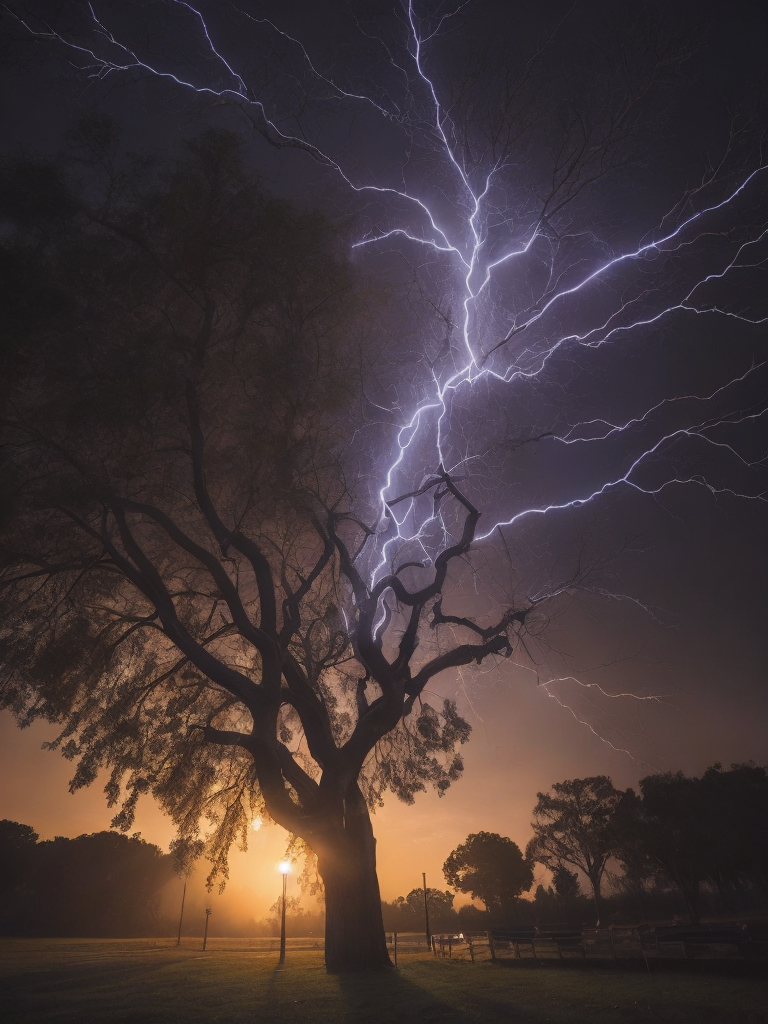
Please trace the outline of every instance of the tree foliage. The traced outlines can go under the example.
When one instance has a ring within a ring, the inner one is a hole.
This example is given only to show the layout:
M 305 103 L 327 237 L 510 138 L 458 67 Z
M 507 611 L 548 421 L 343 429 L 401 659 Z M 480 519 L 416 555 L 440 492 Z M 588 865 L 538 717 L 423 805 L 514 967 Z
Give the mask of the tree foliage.
M 0 822 L 0 899 L 4 899 L 8 893 L 20 885 L 39 837 L 32 827 L 3 818 Z
M 581 779 L 568 780 L 552 785 L 550 793 L 539 793 L 532 824 L 534 835 L 527 847 L 526 854 L 531 860 L 540 862 L 555 872 L 568 864 L 584 873 L 590 882 L 599 922 L 600 914 L 601 883 L 613 844 L 612 820 L 620 794 L 606 775 Z
M 130 837 L 114 832 L 102 832 L 70 839 L 61 837 L 39 843 L 31 827 L 3 820 L 0 824 L 0 861 L 4 869 L 0 902 L 0 928 L 6 934 L 61 936 L 135 936 L 155 934 L 162 923 L 159 917 L 159 892 L 173 876 L 172 858 L 136 835 Z
M 577 873 L 569 871 L 565 866 L 560 866 L 555 868 L 552 874 L 552 885 L 555 893 L 560 900 L 567 902 L 577 897 L 581 894 Z
M 400 896 L 390 903 L 383 903 L 384 924 L 387 930 L 422 932 L 425 928 L 424 888 L 415 888 L 405 896 Z M 427 887 L 427 904 L 431 931 L 454 931 L 459 925 L 459 918 L 453 906 L 455 896 L 450 891 Z
M 525 891 L 529 889 L 533 883 L 532 865 L 512 840 L 495 833 L 481 832 L 472 834 L 449 855 L 443 866 L 443 872 L 449 885 L 482 901 L 489 911 L 500 910 Z
M 747 888 L 767 893 L 768 889 L 768 859 L 765 854 L 768 835 L 768 771 L 753 764 L 733 765 L 729 771 L 716 764 L 699 777 L 687 777 L 681 772 L 655 774 L 640 780 L 640 795 L 630 789 L 623 795 L 614 820 L 614 851 L 626 874 L 637 883 L 649 879 L 672 885 L 681 893 L 691 922 L 699 922 L 703 886 L 708 883 L 717 890 L 724 908 L 728 907 L 729 893 Z

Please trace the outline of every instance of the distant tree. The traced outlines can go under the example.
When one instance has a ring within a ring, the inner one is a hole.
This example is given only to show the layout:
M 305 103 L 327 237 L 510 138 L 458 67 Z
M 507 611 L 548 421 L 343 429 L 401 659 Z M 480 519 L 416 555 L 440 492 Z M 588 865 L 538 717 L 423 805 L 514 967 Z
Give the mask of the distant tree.
M 729 890 L 757 890 L 763 898 L 768 892 L 768 769 L 751 763 L 733 764 L 728 770 L 718 763 L 709 768 L 702 777 L 703 801 L 707 817 L 709 878 L 718 891 L 723 904 L 727 906 Z
M 487 930 L 493 923 L 487 910 L 481 909 L 473 904 L 468 904 L 459 908 L 458 912 L 459 923 L 461 928 L 464 932 L 483 931 Z
M 453 913 L 454 894 L 447 890 L 443 891 L 427 886 L 427 906 L 430 914 L 447 916 Z M 401 900 L 415 912 L 423 915 L 424 907 L 424 888 L 415 888 L 409 892 L 406 897 L 399 897 L 397 901 Z
M 60 837 L 38 844 L 29 883 L 34 892 L 36 911 L 35 931 L 39 934 L 97 936 L 136 936 L 156 933 L 159 922 L 159 891 L 174 875 L 173 859 L 154 845 L 146 842 L 137 835 L 129 837 L 116 832 L 104 831 L 71 839 Z
M 658 887 L 660 879 L 658 865 L 652 861 L 645 846 L 640 829 L 639 797 L 630 789 L 621 795 L 612 820 L 612 831 L 613 835 L 612 852 L 620 870 L 610 874 L 612 886 L 615 893 L 629 895 L 638 906 L 643 918 L 647 919 L 647 894 L 650 888 Z
M 28 893 L 24 892 L 33 861 L 38 835 L 30 826 L 3 818 L 0 822 L 0 934 L 7 933 L 14 934 L 23 931 L 26 918 L 29 912 L 28 901 Z
M 534 892 L 533 901 L 536 913 L 536 918 L 537 924 L 552 919 L 556 912 L 556 895 L 552 886 L 545 887 L 543 884 L 538 884 Z
M 546 887 L 540 884 L 536 887 L 532 903 L 537 923 L 572 921 L 581 923 L 588 908 L 588 899 L 582 895 L 577 874 L 561 866 L 552 872 L 552 884 Z
M 415 888 L 405 896 L 398 896 L 393 902 L 382 902 L 385 927 L 388 931 L 423 931 L 425 926 L 424 899 L 424 888 Z M 453 893 L 427 887 L 427 902 L 431 928 L 436 931 L 447 931 L 457 928 L 459 921 L 457 914 L 453 907 L 455 897 Z
M 620 862 L 642 873 L 643 860 L 647 863 L 649 871 L 673 884 L 681 892 L 691 923 L 699 923 L 701 887 L 707 877 L 711 863 L 708 847 L 711 837 L 704 795 L 700 780 L 686 777 L 682 772 L 652 774 L 640 781 L 640 798 L 630 789 L 622 796 L 620 809 L 617 815 L 614 848 Z
M 427 891 L 427 905 L 431 927 L 437 929 L 445 931 L 454 927 L 458 920 L 454 906 L 455 895 L 449 891 L 442 891 L 428 886 Z M 419 931 L 423 927 L 425 919 L 424 908 L 424 890 L 420 888 L 415 888 L 408 893 L 403 902 L 411 911 L 419 923 Z
M 523 892 L 529 890 L 534 881 L 531 863 L 512 840 L 495 833 L 479 832 L 470 836 L 450 854 L 443 866 L 443 871 L 447 882 L 454 888 L 481 900 L 489 912 L 494 913 L 501 911 Z
M 552 885 L 555 892 L 560 901 L 565 902 L 569 902 L 581 895 L 577 872 L 572 872 L 563 866 L 554 868 L 552 880 Z
M 114 832 L 101 832 L 72 839 L 61 837 L 39 843 L 32 827 L 4 820 L 0 824 L 0 929 L 6 933 L 23 934 L 114 936 L 155 934 L 159 923 L 159 891 L 173 876 L 173 860 L 156 846 L 143 841 L 138 835 L 130 837 Z
M 553 785 L 550 793 L 539 793 L 532 824 L 534 836 L 527 846 L 526 855 L 530 860 L 544 864 L 554 872 L 567 864 L 583 872 L 591 885 L 598 925 L 601 918 L 601 883 L 612 849 L 613 837 L 611 823 L 620 795 L 606 775 L 580 779 L 568 780 Z
M 3 818 L 0 822 L 0 893 L 21 884 L 24 878 L 31 859 L 32 853 L 38 840 L 38 835 L 31 826 Z
M 685 776 L 682 772 L 650 775 L 640 781 L 640 796 L 630 789 L 622 797 L 613 821 L 615 853 L 623 868 L 626 881 L 642 897 L 642 887 L 653 878 L 673 885 L 681 894 L 691 921 L 699 921 L 702 886 L 710 882 L 718 891 L 725 905 L 728 889 L 757 888 L 764 895 L 768 876 L 768 774 L 765 769 L 751 764 L 733 766 L 727 771 L 718 763 L 706 771 L 702 778 Z

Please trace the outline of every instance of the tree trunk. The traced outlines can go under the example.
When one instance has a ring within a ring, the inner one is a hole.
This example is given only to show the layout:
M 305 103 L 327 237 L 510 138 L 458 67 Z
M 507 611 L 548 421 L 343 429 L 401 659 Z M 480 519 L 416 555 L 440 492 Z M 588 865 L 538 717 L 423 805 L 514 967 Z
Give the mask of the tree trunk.
M 325 954 L 326 968 L 329 973 L 368 970 L 383 970 L 392 968 L 386 945 L 376 867 L 375 843 L 368 810 L 357 786 L 346 801 L 343 828 L 338 832 L 326 837 L 318 854 L 318 870 L 324 884 L 326 911 Z
M 593 892 L 593 899 L 595 907 L 596 917 L 596 927 L 600 927 L 601 923 L 602 913 L 601 880 L 598 876 L 598 878 L 590 878 L 590 880 Z
M 691 923 L 697 925 L 700 923 L 699 901 L 699 885 L 698 880 L 687 884 L 680 882 L 680 888 Z

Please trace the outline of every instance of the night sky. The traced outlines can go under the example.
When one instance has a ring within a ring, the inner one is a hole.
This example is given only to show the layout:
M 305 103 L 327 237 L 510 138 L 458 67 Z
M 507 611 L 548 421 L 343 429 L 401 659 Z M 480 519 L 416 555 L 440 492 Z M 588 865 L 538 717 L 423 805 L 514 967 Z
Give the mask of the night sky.
M 221 2 L 199 6 L 221 58 L 214 59 L 190 10 L 181 4 L 96 5 L 103 23 L 155 68 L 215 91 L 236 90 L 239 73 L 264 101 L 283 133 L 300 135 L 336 162 L 345 176 L 294 148 L 276 149 L 251 132 L 247 153 L 269 189 L 338 218 L 354 215 L 358 265 L 406 293 L 412 273 L 452 320 L 425 320 L 422 335 L 413 329 L 412 307 L 402 298 L 407 335 L 392 339 L 385 372 L 370 382 L 365 440 L 352 465 L 376 465 L 366 484 L 369 511 L 406 441 L 388 496 L 411 489 L 436 466 L 437 415 L 423 414 L 417 428 L 398 433 L 455 376 L 439 439 L 445 461 L 463 472 L 467 489 L 484 514 L 480 530 L 515 521 L 487 539 L 470 608 L 481 612 L 505 590 L 540 594 L 572 572 L 576 551 L 601 568 L 588 588 L 552 603 L 541 635 L 507 661 L 438 678 L 439 695 L 455 698 L 473 726 L 464 775 L 441 800 L 430 792 L 409 808 L 392 799 L 374 816 L 382 897 L 392 899 L 419 884 L 422 871 L 441 888 L 443 859 L 472 831 L 496 831 L 526 845 L 536 792 L 559 780 L 605 773 L 621 788 L 658 769 L 697 774 L 714 762 L 768 761 L 766 475 L 763 460 L 768 448 L 765 275 L 768 171 L 729 200 L 760 164 L 755 142 L 764 130 L 766 23 L 750 4 L 711 4 L 650 5 L 650 19 L 661 16 L 660 46 L 679 34 L 688 55 L 643 112 L 630 163 L 588 189 L 517 258 L 500 265 L 463 323 L 466 265 L 437 249 L 471 244 L 468 212 L 494 157 L 481 146 L 483 103 L 463 107 L 456 87 L 478 54 L 491 53 L 483 72 L 493 84 L 501 55 L 518 71 L 532 45 L 550 39 L 531 95 L 600 97 L 616 84 L 588 54 L 607 24 L 618 48 L 642 31 L 612 5 L 548 3 L 523 16 L 506 3 L 470 3 L 423 46 L 423 70 L 443 103 L 453 94 L 457 138 L 467 126 L 475 161 L 466 187 L 429 120 L 430 91 L 410 66 L 411 89 L 404 88 L 408 11 L 385 3 L 255 5 L 245 0 L 240 9 L 254 18 L 266 17 L 303 44 L 321 78 L 309 70 L 299 44 Z M 210 125 L 248 130 L 240 107 L 142 70 L 90 78 L 71 64 L 89 62 L 56 42 L 31 40 L 21 24 L 5 17 L 4 151 L 55 153 L 68 126 L 83 112 L 109 113 L 123 126 L 127 148 L 167 153 L 182 139 Z M 44 838 L 106 829 L 112 816 L 97 784 L 72 796 L 66 792 L 72 766 L 39 747 L 54 727 L 37 726 L 21 734 L 6 714 L 0 720 L 0 816 L 31 824 Z M 530 197 L 548 188 L 557 102 L 487 189 L 484 240 L 470 286 L 476 291 L 484 268 L 529 243 L 535 223 Z M 283 852 L 284 834 L 277 826 L 254 835 L 249 854 L 233 856 L 233 891 L 252 890 L 249 907 L 259 917 L 274 900 L 274 864 Z M 78 45 L 95 45 L 80 4 L 17 4 L 13 10 L 42 30 L 41 14 Z M 575 286 L 622 253 L 636 253 L 706 207 L 723 205 L 697 229 L 602 273 L 588 289 Z M 732 110 L 744 128 L 716 181 L 675 210 L 676 199 L 719 162 Z M 135 828 L 165 848 L 172 825 L 147 800 Z M 425 38 L 452 7 L 425 2 L 415 9 Z M 561 274 L 555 291 L 575 291 L 544 310 L 547 274 Z M 470 386 L 461 375 L 469 345 L 482 370 Z M 422 511 L 416 506 L 400 532 L 416 533 Z M 441 234 L 407 196 L 427 204 Z M 527 327 L 495 348 L 513 323 Z M 518 439 L 535 435 L 542 440 L 516 450 Z M 688 309 L 663 312 L 692 295 Z M 637 469 L 623 485 L 617 483 L 637 459 Z M 436 540 L 428 529 L 414 549 Z M 516 573 L 507 578 L 506 550 Z

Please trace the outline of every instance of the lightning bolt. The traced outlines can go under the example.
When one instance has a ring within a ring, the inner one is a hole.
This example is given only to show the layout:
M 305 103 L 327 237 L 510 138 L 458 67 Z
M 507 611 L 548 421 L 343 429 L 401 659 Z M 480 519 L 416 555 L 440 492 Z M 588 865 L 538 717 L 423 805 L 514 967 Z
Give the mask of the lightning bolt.
M 636 756 L 628 749 L 617 746 L 601 733 L 587 720 L 583 718 L 568 704 L 554 693 L 547 689 L 548 684 L 541 684 L 548 697 L 554 700 L 561 708 L 569 713 L 578 724 L 586 728 L 597 739 L 616 753 L 625 755 L 637 763 L 654 772 L 660 772 L 659 768 Z M 636 696 L 624 694 L 620 696 Z M 652 698 L 637 698 L 641 699 L 654 699 Z
M 768 323 L 768 316 L 724 306 L 706 297 L 719 284 L 767 264 L 768 222 L 751 227 L 745 236 L 721 224 L 743 204 L 756 201 L 768 178 L 768 165 L 760 162 L 726 187 L 715 181 L 690 193 L 685 213 L 671 214 L 641 242 L 612 255 L 590 232 L 566 236 L 553 230 L 545 202 L 537 215 L 505 211 L 498 199 L 515 167 L 508 155 L 495 159 L 481 171 L 470 165 L 431 65 L 430 45 L 447 22 L 467 6 L 465 2 L 431 17 L 411 0 L 402 3 L 400 55 L 379 39 L 391 67 L 407 81 L 407 99 L 422 112 L 416 118 L 394 99 L 351 88 L 322 70 L 303 42 L 268 19 L 237 11 L 251 25 L 282 41 L 296 56 L 304 72 L 334 101 L 360 108 L 422 139 L 444 174 L 440 188 L 409 187 L 406 181 L 384 185 L 349 172 L 339 158 L 302 134 L 290 132 L 227 57 L 202 12 L 187 0 L 166 0 L 186 20 L 206 55 L 206 80 L 178 74 L 119 39 L 89 3 L 86 38 L 66 35 L 49 24 L 35 24 L 6 8 L 31 36 L 60 45 L 85 75 L 99 82 L 119 74 L 161 78 L 186 91 L 235 104 L 248 112 L 254 125 L 274 146 L 302 151 L 353 193 L 380 199 L 400 222 L 372 228 L 352 245 L 355 251 L 421 250 L 450 268 L 459 323 L 449 325 L 444 354 L 432 363 L 421 399 L 415 402 L 394 432 L 391 455 L 381 471 L 377 487 L 378 526 L 358 557 L 367 559 L 372 583 L 413 548 L 421 565 L 428 566 L 451 535 L 452 524 L 441 509 L 422 505 L 432 465 L 452 475 L 481 468 L 493 444 L 481 447 L 468 436 L 455 409 L 491 387 L 505 389 L 509 402 L 522 400 L 528 388 L 553 380 L 556 361 L 572 350 L 593 351 L 641 340 L 652 327 L 681 318 L 704 317 L 753 328 Z M 760 386 L 763 361 L 703 393 L 670 394 L 620 422 L 594 417 L 545 434 L 537 442 L 543 446 L 606 446 L 622 438 L 631 450 L 620 455 L 622 464 L 598 483 L 559 499 L 507 510 L 493 519 L 488 513 L 476 540 L 482 542 L 531 518 L 558 515 L 599 502 L 613 492 L 626 491 L 656 498 L 672 487 L 698 487 L 713 495 L 765 504 L 768 495 L 760 483 L 764 458 L 743 456 L 732 436 L 737 427 L 755 426 L 768 414 L 765 391 L 747 407 L 739 406 L 739 391 Z M 675 454 L 686 446 L 700 446 L 753 473 L 748 488 L 679 467 Z M 501 272 L 521 280 L 543 267 L 546 273 L 534 299 L 517 309 L 514 292 L 501 282 Z M 578 330 L 563 331 L 561 325 L 587 296 L 604 312 Z M 690 260 L 679 279 L 648 284 L 648 267 L 664 266 L 672 256 Z M 593 245 L 561 268 L 557 260 L 564 242 Z M 605 743 L 619 751 L 549 689 L 551 680 L 541 684 L 548 694 Z M 658 697 L 612 694 L 596 687 L 603 696 L 659 701 Z M 400 508 L 399 496 L 409 491 L 423 489 Z M 714 237 L 722 239 L 724 252 L 706 249 Z M 705 257 L 710 263 L 704 272 L 694 269 Z M 388 613 L 383 606 L 377 630 L 383 627 Z M 450 344 L 454 328 L 461 343 Z M 683 422 L 668 424 L 673 413 Z

